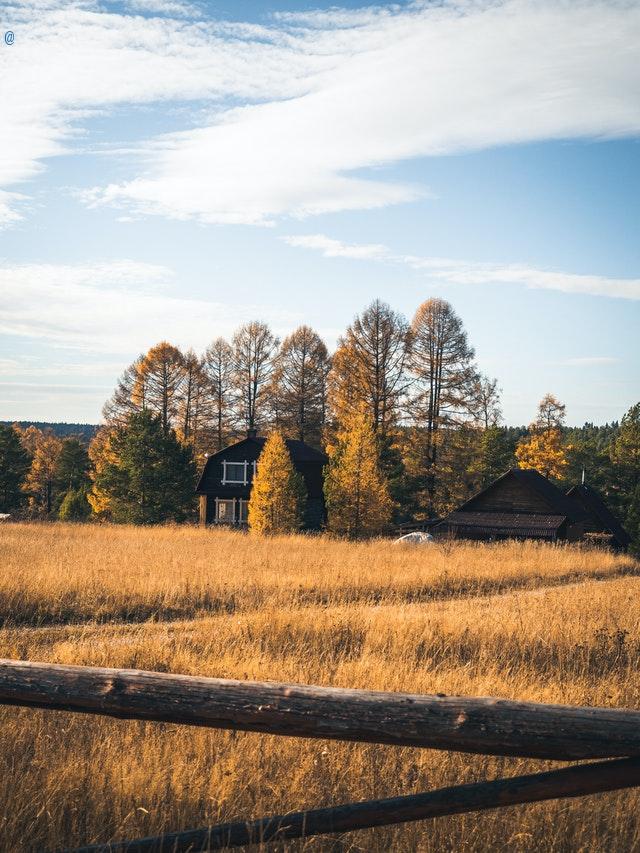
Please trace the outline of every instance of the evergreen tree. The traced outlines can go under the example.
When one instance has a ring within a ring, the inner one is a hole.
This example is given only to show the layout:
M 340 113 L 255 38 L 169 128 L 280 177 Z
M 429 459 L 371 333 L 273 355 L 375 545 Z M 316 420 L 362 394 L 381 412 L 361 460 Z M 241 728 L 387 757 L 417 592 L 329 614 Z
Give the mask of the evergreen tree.
M 68 490 L 61 503 L 58 513 L 58 518 L 62 521 L 70 521 L 77 522 L 86 521 L 91 513 L 91 507 L 87 499 L 86 489 Z
M 86 489 L 90 483 L 88 472 L 90 464 L 87 450 L 84 444 L 78 439 L 73 437 L 63 439 L 57 461 L 55 474 L 56 484 L 61 493 Z
M 26 449 L 22 446 L 19 433 L 13 427 L 0 424 L 0 512 L 9 513 L 19 508 L 25 496 L 21 489 L 21 485 L 30 467 L 29 455 Z
M 507 429 L 493 425 L 483 431 L 480 441 L 479 456 L 477 467 L 481 487 L 486 487 L 497 478 L 515 465 L 515 449 L 516 443 L 509 434 Z
M 248 521 L 250 529 L 254 532 L 267 535 L 294 533 L 301 528 L 306 497 L 303 478 L 295 470 L 283 436 L 279 431 L 273 431 L 266 441 L 258 462 L 256 474 L 254 478 L 248 508 Z
M 370 417 L 361 409 L 346 417 L 344 423 L 338 431 L 336 443 L 328 448 L 330 460 L 325 480 L 325 492 L 327 504 L 329 529 L 335 533 L 355 539 L 382 533 L 391 521 L 392 504 L 386 483 L 380 471 L 376 439 Z
M 146 411 L 130 415 L 124 425 L 116 428 L 109 437 L 109 457 L 95 474 L 94 490 L 106 497 L 112 520 L 121 523 L 154 524 L 169 520 L 184 521 L 193 509 L 193 497 L 195 470 L 191 449 L 182 445 L 171 430 L 165 432 L 162 417 Z

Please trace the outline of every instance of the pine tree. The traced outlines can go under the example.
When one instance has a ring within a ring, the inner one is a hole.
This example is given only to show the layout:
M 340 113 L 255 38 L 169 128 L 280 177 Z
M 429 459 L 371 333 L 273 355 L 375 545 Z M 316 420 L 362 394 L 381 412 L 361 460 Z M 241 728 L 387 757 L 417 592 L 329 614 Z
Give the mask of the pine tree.
M 346 417 L 344 423 L 338 431 L 336 444 L 328 448 L 330 460 L 325 480 L 325 491 L 328 513 L 328 526 L 333 533 L 355 539 L 381 534 L 390 523 L 392 506 L 386 483 L 380 472 L 376 439 L 370 417 L 361 409 Z
M 295 470 L 283 436 L 279 431 L 274 431 L 268 437 L 258 461 L 257 470 L 253 482 L 248 508 L 248 520 L 250 529 L 254 532 L 267 535 L 294 533 L 301 528 L 306 497 L 303 478 Z
M 58 513 L 58 520 L 78 522 L 87 520 L 91 513 L 91 507 L 87 499 L 87 495 L 86 490 L 82 489 L 67 491 L 61 503 Z
M 515 442 L 505 428 L 493 425 L 483 431 L 480 441 L 479 455 L 477 469 L 480 479 L 480 486 L 484 488 L 515 465 Z
M 165 432 L 161 416 L 144 411 L 129 416 L 125 425 L 116 428 L 109 438 L 110 457 L 95 475 L 94 489 L 107 498 L 112 521 L 124 523 L 151 524 L 171 520 L 184 521 L 193 509 L 195 468 L 191 450 L 180 443 L 172 430 Z
M 24 494 L 21 489 L 21 485 L 30 467 L 29 454 L 21 443 L 19 433 L 14 427 L 0 424 L 0 512 L 8 513 L 18 509 L 24 498 Z

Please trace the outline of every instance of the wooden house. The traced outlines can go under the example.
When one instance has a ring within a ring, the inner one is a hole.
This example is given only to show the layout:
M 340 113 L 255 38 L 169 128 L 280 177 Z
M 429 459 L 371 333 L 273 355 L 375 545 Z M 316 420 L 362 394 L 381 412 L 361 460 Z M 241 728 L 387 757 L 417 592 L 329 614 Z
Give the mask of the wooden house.
M 252 482 L 266 438 L 257 436 L 256 430 L 249 430 L 246 438 L 210 456 L 205 465 L 195 492 L 200 496 L 200 525 L 219 524 L 247 526 L 248 504 Z M 310 530 L 320 529 L 325 519 L 325 507 L 323 489 L 323 469 L 328 460 L 322 452 L 299 440 L 285 440 L 294 467 L 303 477 L 307 493 L 304 528 Z
M 631 541 L 629 535 L 608 508 L 597 491 L 588 485 L 584 483 L 573 487 L 566 493 L 570 498 L 580 505 L 586 514 L 584 539 L 588 541 L 619 551 L 626 552 Z
M 511 539 L 536 539 L 554 542 L 559 540 L 576 541 L 582 539 L 586 515 L 582 507 L 535 470 L 511 469 L 452 513 L 436 528 L 438 535 L 448 535 L 458 538 L 492 541 Z

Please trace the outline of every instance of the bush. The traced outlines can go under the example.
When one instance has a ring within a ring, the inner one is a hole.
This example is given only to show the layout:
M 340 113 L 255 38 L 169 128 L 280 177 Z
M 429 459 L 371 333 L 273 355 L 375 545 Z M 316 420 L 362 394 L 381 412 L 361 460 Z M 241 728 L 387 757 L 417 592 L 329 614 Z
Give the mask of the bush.
M 87 499 L 86 492 L 82 490 L 71 490 L 66 493 L 59 510 L 58 516 L 61 521 L 86 521 L 92 511 Z

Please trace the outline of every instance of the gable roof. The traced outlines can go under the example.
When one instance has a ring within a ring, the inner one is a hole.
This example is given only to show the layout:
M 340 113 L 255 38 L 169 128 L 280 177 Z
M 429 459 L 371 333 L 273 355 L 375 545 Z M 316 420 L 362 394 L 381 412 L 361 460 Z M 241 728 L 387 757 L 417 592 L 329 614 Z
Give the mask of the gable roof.
M 606 505 L 598 492 L 586 484 L 573 486 L 566 494 L 580 504 L 604 529 L 609 531 L 622 546 L 630 545 L 631 538 Z
M 462 505 L 458 511 L 473 510 L 473 505 L 480 496 L 494 489 L 507 479 L 515 479 L 526 487 L 536 492 L 548 506 L 550 514 L 565 516 L 572 523 L 584 521 L 587 516 L 584 510 L 577 501 L 566 495 L 562 491 L 536 470 L 513 468 L 506 472 L 486 488 L 482 490 Z

